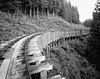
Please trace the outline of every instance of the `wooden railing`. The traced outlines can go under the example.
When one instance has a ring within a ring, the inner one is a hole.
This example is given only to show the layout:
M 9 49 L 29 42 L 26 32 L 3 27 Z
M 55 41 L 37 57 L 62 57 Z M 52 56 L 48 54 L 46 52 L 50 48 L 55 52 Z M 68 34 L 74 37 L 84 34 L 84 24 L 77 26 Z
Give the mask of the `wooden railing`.
M 78 29 L 74 30 L 76 29 L 72 30 L 71 29 L 64 31 L 52 31 L 45 33 L 42 34 L 37 40 L 37 44 L 41 51 L 42 53 L 44 48 L 45 49 L 47 50 L 46 54 L 49 55 L 51 47 L 56 46 L 54 45 L 58 45 L 58 42 L 61 41 L 66 41 L 66 38 L 70 38 L 68 39 L 71 40 L 74 38 L 74 39 L 79 37 L 88 35 L 89 33 L 89 29 Z M 41 74 L 41 79 L 45 79 L 43 78 L 48 79 L 47 78 L 47 73 L 45 70 L 44 72 L 40 72 L 42 75 L 43 73 L 43 77 Z M 65 79 L 63 76 L 63 78 L 59 75 L 55 75 L 57 76 L 54 76 L 50 78 L 48 78 L 49 79 Z M 59 40 L 60 39 L 62 40 Z
M 58 41 L 56 40 L 63 38 L 64 39 L 68 37 L 74 37 L 85 36 L 89 34 L 89 29 L 82 29 L 84 30 L 80 29 L 72 29 L 74 30 L 69 29 L 65 31 L 50 31 L 42 34 L 37 41 L 37 43 L 39 47 L 41 50 L 41 51 L 50 43 L 54 41 Z

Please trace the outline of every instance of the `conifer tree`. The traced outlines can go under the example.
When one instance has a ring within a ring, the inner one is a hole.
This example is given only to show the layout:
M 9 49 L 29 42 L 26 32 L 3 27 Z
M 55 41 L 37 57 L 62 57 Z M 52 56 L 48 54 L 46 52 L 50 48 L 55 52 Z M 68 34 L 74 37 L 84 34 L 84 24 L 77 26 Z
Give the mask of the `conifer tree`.
M 91 36 L 90 38 L 91 38 L 88 43 L 89 43 L 88 46 L 88 50 L 87 54 L 89 58 L 89 59 L 94 65 L 95 63 L 97 67 L 97 71 L 98 69 L 100 72 L 100 0 L 97 0 L 97 3 L 95 9 L 93 13 L 93 20 L 91 24 L 91 28 L 90 32 Z

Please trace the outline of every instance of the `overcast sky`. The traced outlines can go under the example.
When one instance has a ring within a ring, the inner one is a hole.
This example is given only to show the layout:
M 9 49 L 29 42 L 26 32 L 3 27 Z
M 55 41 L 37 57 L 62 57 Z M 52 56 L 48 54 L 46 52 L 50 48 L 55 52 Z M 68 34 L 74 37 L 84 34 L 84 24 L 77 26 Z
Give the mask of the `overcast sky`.
M 80 17 L 80 21 L 82 22 L 87 19 L 92 18 L 92 14 L 97 0 L 69 0 L 71 1 L 71 4 L 77 6 L 78 8 L 79 13 Z M 70 1 L 68 0 L 66 0 L 68 1 Z

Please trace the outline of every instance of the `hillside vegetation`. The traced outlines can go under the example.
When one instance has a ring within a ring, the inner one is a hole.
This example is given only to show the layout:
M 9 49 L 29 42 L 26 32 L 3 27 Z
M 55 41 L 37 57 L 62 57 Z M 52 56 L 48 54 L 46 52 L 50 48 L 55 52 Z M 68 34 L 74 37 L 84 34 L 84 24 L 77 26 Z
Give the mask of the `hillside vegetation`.
M 95 70 L 95 66 L 90 64 L 86 58 L 84 57 L 86 46 L 87 41 L 85 37 L 84 39 L 82 36 L 82 38 L 74 40 L 71 40 L 63 43 L 58 46 L 54 47 L 52 47 L 49 55 L 46 54 L 46 57 L 47 61 L 53 64 L 53 68 L 54 68 L 52 71 L 48 72 L 48 75 L 49 77 L 52 76 L 59 74 L 66 78 L 67 79 L 100 79 L 100 77 L 99 73 Z
M 47 15 L 51 14 L 59 16 L 66 20 L 66 21 L 71 22 L 78 24 L 79 24 L 79 15 L 78 10 L 76 6 L 72 6 L 71 3 L 66 0 L 1 0 L 0 3 L 0 10 L 4 12 L 8 12 L 14 14 L 12 13 L 16 13 L 20 11 L 21 12 L 24 14 L 26 14 L 30 16 L 30 17 L 34 16 L 43 15 Z
M 76 25 L 76 28 L 79 26 L 83 28 L 85 27 L 81 25 L 79 25 L 73 24 L 73 26 L 69 23 L 60 17 L 56 16 L 52 16 L 52 14 L 50 17 L 44 16 L 40 16 L 37 18 L 29 18 L 29 17 L 25 15 L 20 13 L 18 14 L 12 14 L 14 15 L 7 13 L 5 13 L 0 11 L 0 42 L 8 41 L 9 40 L 16 37 L 20 36 L 27 35 L 39 32 L 44 32 L 50 30 L 48 31 L 53 30 L 64 30 L 70 28 L 70 29 L 75 28 Z

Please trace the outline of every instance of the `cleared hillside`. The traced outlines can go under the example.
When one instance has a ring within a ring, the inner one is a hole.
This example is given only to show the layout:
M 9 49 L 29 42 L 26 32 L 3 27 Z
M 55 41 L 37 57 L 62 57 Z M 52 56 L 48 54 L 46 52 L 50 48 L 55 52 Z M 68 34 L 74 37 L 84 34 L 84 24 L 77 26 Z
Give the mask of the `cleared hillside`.
M 77 29 L 77 26 L 79 26 L 83 28 L 85 27 L 83 26 L 77 25 L 76 24 L 72 24 L 72 25 L 63 19 L 59 17 L 55 16 L 50 15 L 52 16 L 49 17 L 45 16 L 40 16 L 37 18 L 30 18 L 27 16 L 23 14 L 13 14 L 13 15 L 6 13 L 0 11 L 0 42 L 8 41 L 9 40 L 16 37 L 24 35 L 28 35 L 34 33 L 41 32 L 41 31 L 43 32 L 51 30 L 64 30 L 69 28 L 72 29 L 76 27 Z

